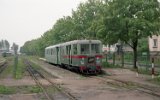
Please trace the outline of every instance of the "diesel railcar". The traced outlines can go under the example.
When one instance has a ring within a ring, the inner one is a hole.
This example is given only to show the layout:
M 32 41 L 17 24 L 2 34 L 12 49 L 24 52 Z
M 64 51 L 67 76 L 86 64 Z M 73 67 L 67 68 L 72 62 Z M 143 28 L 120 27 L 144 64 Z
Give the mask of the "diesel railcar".
M 102 46 L 101 41 L 97 40 L 75 40 L 73 41 L 72 41 L 56 45 L 50 46 L 45 48 L 45 58 L 47 62 L 62 66 L 70 69 L 74 69 L 78 70 L 83 73 L 89 73 L 87 74 L 93 73 L 97 73 L 101 72 L 102 60 Z

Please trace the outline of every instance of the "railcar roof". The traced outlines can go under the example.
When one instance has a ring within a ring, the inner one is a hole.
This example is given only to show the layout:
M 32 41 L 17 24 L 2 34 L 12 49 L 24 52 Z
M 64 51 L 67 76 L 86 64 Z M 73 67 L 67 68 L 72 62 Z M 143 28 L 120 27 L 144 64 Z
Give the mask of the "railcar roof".
M 59 47 L 61 45 L 59 44 L 55 45 L 54 45 L 44 48 L 47 49 L 57 47 Z
M 46 49 L 57 47 L 65 45 L 72 44 L 83 43 L 81 44 L 86 43 L 91 43 L 89 42 L 94 43 L 101 43 L 101 41 L 99 40 L 75 40 L 71 41 L 59 44 L 50 46 L 45 48 Z
M 62 45 L 72 44 L 79 43 L 91 43 L 89 42 L 96 43 L 101 43 L 101 41 L 99 40 L 73 40 L 75 41 L 71 41 L 63 43 Z

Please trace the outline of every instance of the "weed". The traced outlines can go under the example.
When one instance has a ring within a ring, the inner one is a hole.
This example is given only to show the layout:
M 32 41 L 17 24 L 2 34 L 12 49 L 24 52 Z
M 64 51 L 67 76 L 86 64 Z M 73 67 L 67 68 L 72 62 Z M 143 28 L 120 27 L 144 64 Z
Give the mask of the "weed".
M 21 79 L 23 77 L 25 70 L 25 66 L 21 58 L 19 58 L 18 63 L 17 69 L 16 70 L 16 74 L 15 78 L 17 79 Z
M 102 62 L 102 66 L 105 68 L 121 68 L 121 66 L 117 64 L 115 65 L 111 64 L 107 62 Z
M 38 93 L 42 92 L 42 89 L 40 87 L 36 86 L 31 86 L 33 87 L 28 87 L 29 92 L 34 93 Z

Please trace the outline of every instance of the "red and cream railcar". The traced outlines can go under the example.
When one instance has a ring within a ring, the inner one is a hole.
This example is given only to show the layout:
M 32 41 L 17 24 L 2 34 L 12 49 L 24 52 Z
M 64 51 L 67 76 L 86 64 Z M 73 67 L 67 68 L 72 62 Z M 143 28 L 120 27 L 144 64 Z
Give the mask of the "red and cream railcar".
M 82 72 L 83 73 L 99 73 L 101 71 L 102 61 L 102 45 L 100 41 L 98 40 L 75 40 L 73 41 L 72 41 L 64 43 L 61 44 L 48 47 L 45 50 L 45 57 L 48 62 L 56 64 L 72 69 L 76 69 Z

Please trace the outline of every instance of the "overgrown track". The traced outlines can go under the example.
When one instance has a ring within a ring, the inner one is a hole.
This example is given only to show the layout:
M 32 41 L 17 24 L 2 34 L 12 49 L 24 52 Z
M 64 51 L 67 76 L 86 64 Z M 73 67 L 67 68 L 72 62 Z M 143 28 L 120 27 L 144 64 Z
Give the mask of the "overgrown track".
M 0 66 L 0 73 L 2 73 L 8 65 L 7 66 L 7 62 L 5 62 L 1 65 Z
M 122 84 L 126 86 L 130 84 L 131 85 L 136 87 L 135 90 L 136 90 L 152 95 L 158 97 L 160 97 L 160 91 L 155 91 L 155 88 L 152 88 L 152 89 L 147 86 L 144 86 L 137 83 L 134 83 L 125 81 L 112 78 L 108 77 L 104 78 L 96 76 L 95 77 L 91 76 L 92 77 L 88 76 L 91 78 L 95 78 L 104 82 L 109 83 L 111 82 L 109 82 L 105 79 L 109 79 L 117 82 Z M 123 85 L 117 84 L 118 86 L 122 86 Z
M 26 62 L 25 60 L 25 64 L 27 65 L 27 70 L 32 77 L 35 81 L 37 85 L 41 88 L 44 94 L 48 100 L 53 100 L 49 95 L 45 89 L 45 88 L 42 84 L 38 79 L 37 77 L 37 73 L 32 67 L 27 60 Z
M 60 92 L 66 97 L 70 100 L 77 100 L 76 97 L 71 94 L 67 91 L 63 90 L 65 89 L 62 90 L 62 88 L 60 86 L 53 82 L 48 78 L 44 75 L 42 74 L 34 68 L 32 66 L 29 61 L 25 60 L 25 64 L 27 65 L 27 70 L 33 78 L 37 84 L 37 85 L 41 87 L 41 88 L 44 92 L 44 93 L 48 100 L 53 100 L 53 98 L 49 96 L 49 95 L 45 89 L 45 88 L 41 82 L 39 81 L 37 77 L 39 76 L 49 82 L 51 85 L 52 86 L 58 90 Z

